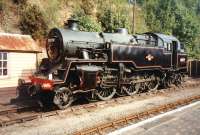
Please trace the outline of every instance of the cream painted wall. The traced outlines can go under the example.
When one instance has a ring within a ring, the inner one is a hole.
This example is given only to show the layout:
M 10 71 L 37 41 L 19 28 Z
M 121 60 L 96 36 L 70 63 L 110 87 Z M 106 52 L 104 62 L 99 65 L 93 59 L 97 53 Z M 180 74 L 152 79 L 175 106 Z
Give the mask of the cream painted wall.
M 18 80 L 20 78 L 24 79 L 28 79 L 28 75 L 29 77 L 34 71 L 35 73 L 37 59 L 36 54 L 37 53 L 17 53 L 11 52 L 9 53 L 8 54 L 8 76 L 4 77 L 0 77 L 0 88 L 7 87 L 13 87 L 17 86 Z

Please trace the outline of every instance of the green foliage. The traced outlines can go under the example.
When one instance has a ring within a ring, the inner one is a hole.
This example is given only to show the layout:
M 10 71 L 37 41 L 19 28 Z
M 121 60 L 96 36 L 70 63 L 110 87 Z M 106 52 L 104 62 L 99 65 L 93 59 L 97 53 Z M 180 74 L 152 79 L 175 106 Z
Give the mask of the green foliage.
M 49 0 L 49 4 L 45 6 L 45 9 L 43 9 L 43 16 L 47 23 L 48 27 L 49 28 L 58 27 L 59 22 L 58 21 L 60 16 L 58 11 L 59 11 L 61 3 L 62 2 L 60 2 L 57 0 Z
M 178 36 L 181 41 L 189 45 L 195 40 L 195 37 L 197 37 L 199 33 L 199 28 L 197 20 L 195 20 L 195 14 L 188 10 L 188 9 L 181 5 L 179 5 L 176 7 L 176 11 L 174 13 L 175 19 L 176 17 L 176 22 L 179 22 L 175 24 L 177 25 L 176 26 L 173 30 L 173 34 Z
M 130 22 L 128 19 L 128 16 L 125 14 L 117 14 L 117 13 L 110 10 L 111 9 L 106 9 L 99 18 L 98 18 L 102 25 L 103 31 L 108 32 L 113 32 L 116 30 L 114 29 L 121 28 L 127 28 L 129 31 L 130 33 L 130 27 L 131 29 Z
M 148 0 L 141 4 L 143 4 L 143 8 L 146 12 L 146 18 L 145 16 L 146 23 L 150 31 L 163 33 L 168 34 L 172 34 L 179 38 L 179 39 L 182 43 L 186 45 L 186 48 L 188 52 L 191 57 L 198 57 L 199 53 L 196 52 L 200 50 L 195 49 L 197 48 L 195 47 L 200 46 L 200 42 L 196 42 L 199 37 L 200 33 L 200 25 L 199 27 L 200 22 L 198 14 L 199 8 L 199 0 L 169 0 L 165 1 L 161 0 Z
M 78 10 L 77 12 L 76 10 L 72 16 L 72 18 L 74 18 L 78 20 L 79 22 L 79 30 L 83 31 L 96 32 L 100 32 L 102 30 L 101 27 L 100 23 L 98 23 L 95 19 L 88 15 L 87 16 L 83 10 Z
M 164 1 L 160 0 L 148 0 L 145 5 L 146 13 L 146 18 L 147 26 L 148 26 L 150 31 L 159 32 L 161 32 L 167 34 L 171 34 L 175 23 L 175 19 L 172 12 L 173 12 L 173 0 Z
M 200 32 L 200 26 L 199 24 L 200 22 L 197 15 L 196 16 L 196 12 L 197 6 L 196 8 L 195 0 L 193 0 L 193 2 L 190 0 L 190 3 L 187 2 L 189 1 L 182 1 L 182 4 L 180 1 L 174 4 L 174 14 L 176 22 L 175 26 L 173 30 L 173 34 L 177 36 L 181 42 L 185 44 L 186 46 L 187 51 L 190 57 L 195 58 L 199 57 L 200 50 L 196 48 L 198 47 L 196 46 L 200 46 L 199 38 Z M 192 9 L 194 10 L 191 10 Z
M 200 1 L 198 1 L 197 6 L 196 12 L 198 16 L 199 14 L 200 16 Z
M 112 32 L 114 30 L 113 21 L 113 13 L 112 15 L 113 12 L 109 9 L 108 9 L 103 12 L 105 13 L 102 13 L 99 17 L 99 19 L 101 23 L 103 30 L 104 31 L 108 32 Z
M 83 31 L 98 32 L 102 31 L 101 30 L 101 25 L 94 20 L 94 19 L 87 15 L 85 16 L 83 16 L 79 18 L 80 23 L 79 21 L 80 28 L 79 29 Z
M 95 7 L 95 1 L 93 0 L 82 0 L 82 4 L 81 7 L 84 11 L 86 15 L 93 15 Z
M 112 7 L 101 7 L 98 13 L 98 17 L 97 17 L 102 26 L 104 32 L 113 32 L 118 28 L 127 28 L 130 33 L 131 31 L 131 20 L 129 14 L 129 9 L 126 8 L 126 6 L 123 7 L 119 5 L 125 1 L 122 0 L 118 1 L 113 5 L 110 6 Z M 109 4 L 111 4 L 110 2 Z
M 48 27 L 46 22 L 41 11 L 40 10 L 38 6 L 34 5 L 29 5 L 31 6 L 26 6 L 23 10 L 22 15 L 21 13 L 20 23 L 20 27 L 21 31 L 25 34 L 29 34 L 33 36 L 35 38 L 40 38 L 46 34 Z

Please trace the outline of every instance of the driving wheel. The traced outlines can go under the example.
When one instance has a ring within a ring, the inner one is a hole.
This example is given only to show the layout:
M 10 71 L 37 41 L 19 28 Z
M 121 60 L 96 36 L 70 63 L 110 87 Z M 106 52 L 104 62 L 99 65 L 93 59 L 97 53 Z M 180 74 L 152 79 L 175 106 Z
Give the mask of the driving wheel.
M 55 90 L 55 94 L 53 100 L 54 104 L 60 109 L 64 109 L 70 106 L 73 101 L 72 93 L 71 92 L 68 88 L 64 87 L 60 87 L 62 88 L 59 88 Z

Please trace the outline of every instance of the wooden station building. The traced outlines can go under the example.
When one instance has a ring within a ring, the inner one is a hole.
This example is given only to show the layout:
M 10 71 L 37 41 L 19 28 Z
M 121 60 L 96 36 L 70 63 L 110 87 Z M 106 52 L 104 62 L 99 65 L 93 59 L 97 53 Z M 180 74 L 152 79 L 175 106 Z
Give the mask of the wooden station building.
M 18 79 L 21 78 L 25 79 L 33 73 L 36 69 L 37 65 L 38 53 L 41 53 L 40 49 L 34 40 L 28 35 L 12 34 L 4 33 L 0 33 L 0 90 L 5 89 L 9 87 L 16 87 L 18 83 Z

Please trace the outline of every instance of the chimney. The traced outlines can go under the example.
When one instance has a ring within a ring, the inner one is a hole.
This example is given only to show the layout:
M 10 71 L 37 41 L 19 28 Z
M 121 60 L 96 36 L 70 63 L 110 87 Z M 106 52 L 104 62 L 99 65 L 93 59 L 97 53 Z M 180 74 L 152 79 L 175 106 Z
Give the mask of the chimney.
M 124 34 L 122 35 L 127 35 L 128 34 L 128 30 L 125 28 L 119 28 L 115 30 L 115 33 Z
M 74 19 L 70 19 L 66 21 L 68 22 L 65 23 L 65 27 L 68 29 L 75 31 L 78 31 L 78 23 L 79 21 Z

